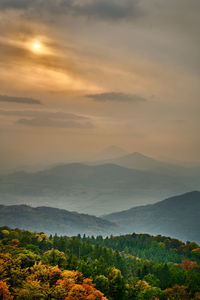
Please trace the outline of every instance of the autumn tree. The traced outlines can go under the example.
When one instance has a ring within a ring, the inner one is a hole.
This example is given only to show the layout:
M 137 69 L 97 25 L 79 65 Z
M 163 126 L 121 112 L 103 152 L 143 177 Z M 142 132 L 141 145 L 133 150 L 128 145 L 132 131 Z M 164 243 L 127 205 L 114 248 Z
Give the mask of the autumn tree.
M 3 300 L 12 300 L 13 298 L 13 297 L 10 292 L 6 283 L 7 282 L 1 281 L 0 282 L 0 299 Z

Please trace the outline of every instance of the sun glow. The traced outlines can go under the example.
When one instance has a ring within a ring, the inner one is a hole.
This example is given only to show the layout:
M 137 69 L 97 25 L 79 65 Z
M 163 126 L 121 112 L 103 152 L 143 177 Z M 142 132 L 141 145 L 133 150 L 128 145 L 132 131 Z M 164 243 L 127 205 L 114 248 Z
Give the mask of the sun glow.
M 41 53 L 43 48 L 42 44 L 38 41 L 34 41 L 31 46 L 33 52 L 37 53 Z

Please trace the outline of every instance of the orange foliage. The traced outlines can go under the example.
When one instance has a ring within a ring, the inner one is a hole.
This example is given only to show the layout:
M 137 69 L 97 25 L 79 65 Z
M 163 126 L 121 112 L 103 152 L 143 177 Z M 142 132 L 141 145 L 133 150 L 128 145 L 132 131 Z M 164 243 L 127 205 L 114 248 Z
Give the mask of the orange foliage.
M 107 298 L 99 291 L 95 289 L 95 284 L 93 284 L 91 279 L 87 278 L 83 280 L 82 277 L 80 273 L 75 271 L 66 271 L 66 270 L 62 272 L 62 277 L 63 279 L 58 280 L 56 286 L 66 290 L 68 294 L 65 298 L 65 300 L 106 300 Z
M 182 286 L 176 285 L 174 287 L 170 288 L 167 289 L 162 292 L 163 295 L 167 297 L 167 299 L 185 300 L 190 300 L 191 298 L 187 291 L 187 287 L 186 286 Z
M 95 285 L 93 284 L 91 279 L 88 278 L 84 279 L 82 285 L 78 284 L 73 285 L 69 293 L 68 297 L 66 297 L 66 300 L 106 300 L 107 298 L 99 291 L 95 289 Z
M 182 268 L 182 269 L 187 270 L 187 271 L 192 269 L 197 266 L 197 263 L 196 262 L 185 259 L 183 260 L 182 261 L 180 265 Z
M 0 299 L 5 300 L 9 300 L 13 299 L 13 296 L 11 296 L 10 292 L 9 292 L 7 284 L 3 281 L 0 281 Z
M 31 268 L 21 268 L 16 259 L 13 259 L 12 255 L 5 253 L 0 253 L 0 299 L 5 300 L 12 300 L 13 296 L 11 295 L 6 282 L 10 280 L 13 284 L 12 288 L 13 294 L 17 295 L 17 299 L 32 299 L 35 297 L 41 297 L 39 299 L 46 299 L 47 295 L 51 295 L 54 299 L 77 300 L 106 300 L 107 298 L 99 291 L 95 288 L 95 284 L 93 284 L 92 279 L 86 278 L 84 279 L 81 272 L 68 270 L 61 271 L 58 266 L 53 267 L 41 263 L 35 263 Z M 10 269 L 12 269 L 12 273 L 10 274 Z M 18 244 L 14 242 L 13 244 Z
M 85 288 L 82 285 L 78 284 L 75 284 L 75 286 L 74 284 L 69 292 L 69 293 L 68 297 L 64 298 L 67 300 L 85 300 L 87 295 L 86 292 Z
M 58 280 L 56 284 L 59 287 L 64 289 L 69 292 L 72 287 L 74 286 L 77 281 L 78 276 L 78 272 L 74 271 L 70 271 L 66 270 L 62 272 L 62 279 Z
M 12 246 L 16 246 L 16 248 L 19 244 L 20 243 L 18 239 L 12 239 L 10 243 L 11 243 Z
M 61 273 L 62 273 L 60 269 L 56 266 L 57 267 L 53 267 L 50 272 L 49 274 L 50 284 L 52 285 L 56 283 L 61 277 Z

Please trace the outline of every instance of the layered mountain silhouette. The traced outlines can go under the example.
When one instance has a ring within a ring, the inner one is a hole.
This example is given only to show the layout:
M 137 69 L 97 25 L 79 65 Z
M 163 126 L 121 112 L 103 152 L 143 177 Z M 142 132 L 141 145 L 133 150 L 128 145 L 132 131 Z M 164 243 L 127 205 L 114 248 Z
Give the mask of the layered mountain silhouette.
M 117 231 L 117 225 L 114 224 L 106 220 L 92 216 L 84 214 L 79 214 L 75 212 L 70 212 L 66 210 L 48 207 L 35 207 L 35 208 L 25 205 L 20 205 L 8 206 L 0 205 L 0 226 L 8 226 L 13 228 L 17 228 L 35 231 L 36 232 L 45 232 L 46 234 L 50 234 L 71 235 L 83 234 L 90 235 L 108 235 L 112 233 Z
M 200 244 L 200 236 L 199 232 L 200 224 L 200 191 L 191 192 L 169 198 L 151 205 L 141 206 L 124 211 L 103 216 L 100 218 L 93 216 L 50 207 L 32 207 L 25 205 L 20 205 L 8 206 L 0 205 L 0 226 L 8 226 L 14 228 L 29 229 L 33 231 L 44 232 L 48 234 L 77 235 L 77 234 L 96 235 L 103 235 L 131 233 L 148 233 L 154 235 L 162 235 L 177 238 L 186 241 L 195 241 Z
M 128 210 L 104 216 L 104 219 L 115 222 L 120 226 L 123 233 L 127 232 L 146 233 L 155 235 L 160 234 L 177 238 L 184 240 L 196 241 L 196 242 L 200 243 L 200 192 L 198 191 L 195 191 L 187 193 L 178 196 L 172 197 L 158 203 L 150 205 L 136 207 Z
M 18 172 L 0 177 L 0 203 L 12 205 L 15 204 L 25 204 L 35 206 L 41 205 L 62 208 L 67 210 L 98 215 L 126 209 L 143 204 L 154 203 L 165 197 L 169 197 L 175 194 L 181 193 L 200 188 L 200 183 L 197 182 L 198 176 L 194 178 L 186 177 L 186 175 L 162 172 L 158 172 L 150 170 L 140 170 L 123 167 L 115 164 L 89 165 L 77 163 L 56 166 L 42 171 L 32 173 L 22 172 Z
M 118 156 L 119 157 L 113 157 L 109 159 L 101 161 L 98 161 L 97 164 L 101 164 L 110 163 L 118 165 L 124 167 L 138 170 L 147 171 L 157 172 L 165 174 L 178 174 L 191 173 L 191 172 L 193 168 L 187 168 L 184 166 L 155 159 L 138 152 L 135 152 L 127 154 Z
M 171 170 L 175 168 L 177 169 L 178 166 L 164 162 L 156 160 L 150 157 L 144 155 L 138 152 L 135 152 L 130 154 L 113 159 L 111 162 L 124 167 L 142 170 L 156 170 L 158 171 Z

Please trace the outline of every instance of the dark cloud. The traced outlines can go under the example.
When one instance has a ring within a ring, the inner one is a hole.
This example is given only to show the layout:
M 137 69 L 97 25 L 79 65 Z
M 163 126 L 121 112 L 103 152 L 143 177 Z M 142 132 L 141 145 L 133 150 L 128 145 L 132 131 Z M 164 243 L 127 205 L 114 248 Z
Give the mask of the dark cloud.
M 39 127 L 45 127 L 66 128 L 93 128 L 94 126 L 93 124 L 88 117 L 78 115 L 70 113 L 61 112 L 39 111 L 33 111 L 29 110 L 19 111 L 4 110 L 0 110 L 0 115 L 5 116 L 13 116 L 19 118 L 16 122 L 16 123 L 28 126 Z
M 94 126 L 91 122 L 87 121 L 81 122 L 70 120 L 68 121 L 53 119 L 47 117 L 47 118 L 36 117 L 31 119 L 26 119 L 24 118 L 17 121 L 17 123 L 28 126 L 39 127 L 45 127 L 64 128 L 87 128 L 93 128 Z
M 29 10 L 33 13 L 39 9 L 40 14 L 44 12 L 49 13 L 53 15 L 59 14 L 83 16 L 83 17 L 113 20 L 124 19 L 130 19 L 135 17 L 141 13 L 138 5 L 139 1 L 137 0 L 108 0 L 110 1 L 104 0 L 79 1 L 73 0 L 11 0 L 0 0 L 0 8 L 3 9 L 25 10 Z
M 93 94 L 87 95 L 87 97 L 95 101 L 102 102 L 125 102 L 136 103 L 145 102 L 146 100 L 146 99 L 140 96 L 133 94 L 119 93 L 115 92 L 111 92 L 109 93 Z
M 42 104 L 41 101 L 36 99 L 23 97 L 17 97 L 13 96 L 15 97 L 4 95 L 0 95 L 0 102 L 14 103 L 29 104 Z
M 74 8 L 75 13 L 81 15 L 89 17 L 94 17 L 102 19 L 114 20 L 123 19 L 127 19 L 135 17 L 139 14 L 140 14 L 140 11 L 138 7 L 138 1 L 136 0 L 122 0 L 124 1 L 118 0 L 94 0 L 84 5 L 76 5 Z
M 40 110 L 39 111 L 31 110 L 0 110 L 0 115 L 10 116 L 27 117 L 37 117 L 44 118 L 61 119 L 79 121 L 85 121 L 89 120 L 89 118 L 84 116 L 77 115 L 72 113 L 69 113 L 57 111 L 56 112 Z
M 33 2 L 34 1 L 28 0 L 0 0 L 0 5 L 1 9 L 24 9 L 30 6 Z

